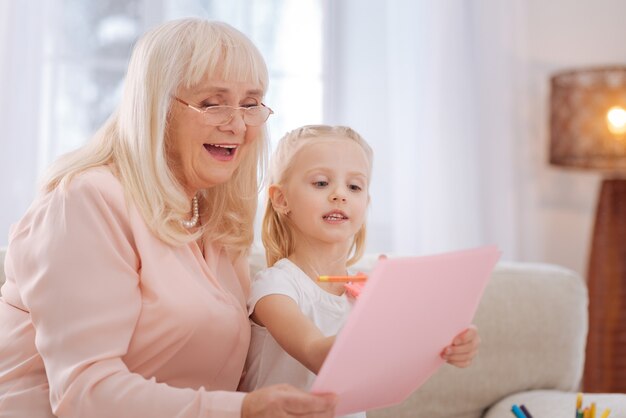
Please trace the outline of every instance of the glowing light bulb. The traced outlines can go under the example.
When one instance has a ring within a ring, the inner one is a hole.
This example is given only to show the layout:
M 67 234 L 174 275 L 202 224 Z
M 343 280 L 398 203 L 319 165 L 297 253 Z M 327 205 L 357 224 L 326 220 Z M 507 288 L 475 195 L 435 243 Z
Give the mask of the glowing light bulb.
M 610 132 L 616 135 L 622 135 L 626 134 L 626 110 L 619 106 L 614 106 L 609 109 L 606 117 L 607 121 L 607 125 Z

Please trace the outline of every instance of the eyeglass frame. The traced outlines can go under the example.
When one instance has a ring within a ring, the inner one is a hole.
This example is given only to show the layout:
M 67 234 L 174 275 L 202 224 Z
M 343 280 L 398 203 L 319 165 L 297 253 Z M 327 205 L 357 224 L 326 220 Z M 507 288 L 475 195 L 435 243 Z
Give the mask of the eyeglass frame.
M 233 110 L 229 118 L 224 122 L 220 124 L 209 124 L 212 126 L 223 126 L 231 122 L 234 116 L 235 112 L 239 110 L 244 111 L 253 107 L 263 107 L 269 110 L 269 113 L 267 117 L 263 122 L 258 125 L 250 125 L 245 122 L 244 116 L 242 116 L 242 119 L 247 126 L 260 126 L 264 124 L 274 112 L 270 107 L 261 102 L 261 103 L 256 105 L 247 107 L 243 106 L 238 107 L 226 105 L 221 105 L 211 106 L 203 109 L 196 105 L 191 104 L 176 96 L 172 96 L 175 100 L 195 111 L 202 114 L 207 114 L 208 109 L 223 108 L 229 108 Z

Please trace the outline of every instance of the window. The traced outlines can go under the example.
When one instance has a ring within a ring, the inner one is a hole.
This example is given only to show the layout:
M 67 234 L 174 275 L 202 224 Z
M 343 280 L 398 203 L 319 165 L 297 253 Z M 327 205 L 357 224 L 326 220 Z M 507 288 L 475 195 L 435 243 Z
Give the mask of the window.
M 162 21 L 189 16 L 196 16 L 226 21 L 248 35 L 260 49 L 267 62 L 270 74 L 270 86 L 266 101 L 277 113 L 269 121 L 270 136 L 274 142 L 287 131 L 303 124 L 322 122 L 323 79 L 322 68 L 322 0 L 264 0 L 260 1 L 238 0 L 62 0 L 49 20 L 47 43 L 45 47 L 43 94 L 45 102 L 41 143 L 41 170 L 60 155 L 74 149 L 86 142 L 111 113 L 119 101 L 124 76 L 132 47 L 139 36 L 149 28 Z

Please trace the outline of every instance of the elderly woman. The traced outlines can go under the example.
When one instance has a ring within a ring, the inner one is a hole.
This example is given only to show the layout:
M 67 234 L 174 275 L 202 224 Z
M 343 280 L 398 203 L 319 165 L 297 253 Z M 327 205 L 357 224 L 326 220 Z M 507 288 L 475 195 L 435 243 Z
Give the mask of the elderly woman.
M 257 199 L 257 174 L 266 152 L 265 123 L 273 111 L 262 102 L 268 84 L 267 68 L 258 50 L 244 35 L 226 24 L 193 19 L 168 22 L 146 34 L 138 43 L 131 57 L 120 106 L 87 145 L 61 158 L 49 171 L 42 192 L 22 219 L 12 228 L 6 259 L 6 280 L 0 301 L 0 417 L 181 417 L 234 417 L 333 416 L 335 396 L 313 396 L 284 384 L 246 393 L 237 392 L 251 335 L 245 303 L 250 289 L 246 255 L 253 239 L 253 221 Z

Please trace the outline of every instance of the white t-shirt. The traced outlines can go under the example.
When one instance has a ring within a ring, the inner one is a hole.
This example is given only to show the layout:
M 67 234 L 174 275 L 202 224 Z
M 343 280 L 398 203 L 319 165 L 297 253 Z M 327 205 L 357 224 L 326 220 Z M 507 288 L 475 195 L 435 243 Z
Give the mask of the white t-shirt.
M 259 272 L 252 281 L 250 297 L 248 301 L 248 314 L 252 313 L 257 302 L 265 296 L 273 294 L 285 295 L 293 299 L 302 311 L 320 330 L 324 336 L 336 335 L 344 325 L 354 301 L 345 294 L 338 296 L 325 291 L 320 287 L 299 268 L 288 259 L 281 259 L 271 267 Z M 252 322 L 251 341 L 245 368 L 246 372 L 240 385 L 240 390 L 248 392 L 258 388 L 280 383 L 287 383 L 304 390 L 309 390 L 316 376 L 298 361 L 285 352 L 265 328 Z M 351 418 L 365 418 L 365 413 L 350 415 Z

